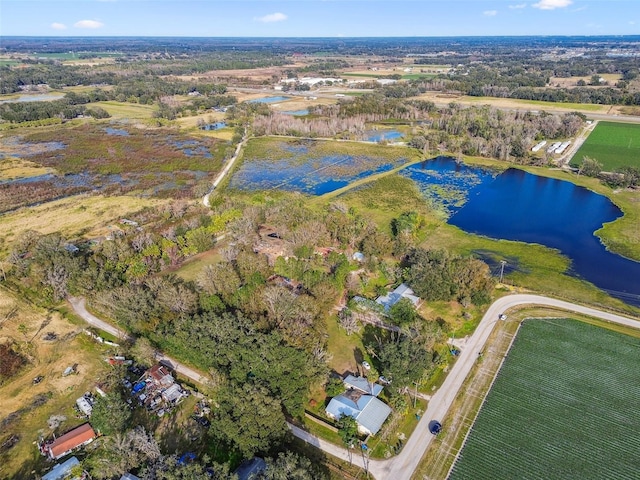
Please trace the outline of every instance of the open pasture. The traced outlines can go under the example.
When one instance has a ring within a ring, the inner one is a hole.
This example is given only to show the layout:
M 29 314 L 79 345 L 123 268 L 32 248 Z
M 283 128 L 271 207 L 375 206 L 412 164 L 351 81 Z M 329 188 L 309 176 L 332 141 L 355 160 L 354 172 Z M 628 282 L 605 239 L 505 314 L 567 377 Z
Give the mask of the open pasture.
M 240 190 L 264 190 L 277 189 L 319 195 L 339 189 L 356 180 L 378 173 L 391 170 L 403 164 L 415 160 L 416 153 L 403 148 L 385 147 L 352 142 L 343 142 L 300 140 L 286 140 L 275 138 L 265 138 L 250 141 L 245 150 L 242 163 L 231 178 L 230 188 Z
M 0 253 L 7 253 L 11 248 L 14 241 L 24 232 L 28 230 L 34 230 L 44 234 L 58 232 L 66 238 L 71 239 L 83 236 L 89 238 L 107 235 L 109 225 L 118 223 L 119 219 L 128 217 L 134 213 L 149 207 L 156 208 L 170 201 L 130 196 L 117 196 L 78 195 L 30 207 L 25 207 L 1 216 L 2 227 L 0 231 Z
M 532 319 L 524 322 L 475 422 L 449 478 L 453 480 L 487 478 L 516 478 L 523 479 L 556 478 L 597 479 L 606 478 L 629 479 L 637 478 L 637 453 L 640 448 L 640 440 L 634 432 L 640 431 L 640 414 L 636 408 L 640 398 L 640 371 L 636 368 L 640 339 L 577 321 L 566 319 Z
M 85 421 L 78 417 L 74 408 L 76 399 L 104 380 L 111 367 L 102 359 L 111 347 L 103 347 L 81 332 L 82 328 L 69 322 L 57 312 L 44 310 L 33 306 L 3 289 L 0 289 L 0 340 L 12 342 L 14 346 L 27 359 L 27 363 L 13 376 L 0 385 L 0 478 L 40 478 L 35 474 L 50 470 L 52 465 L 38 453 L 35 443 L 40 436 L 50 436 L 54 431 L 48 427 L 47 420 L 53 415 L 61 415 L 64 419 L 54 432 L 59 435 Z M 74 364 L 78 364 L 76 373 L 63 377 L 64 370 Z M 33 385 L 33 378 L 43 376 L 39 383 Z M 11 446 L 10 438 L 18 440 Z
M 91 106 L 99 106 L 109 113 L 113 119 L 138 120 L 143 120 L 150 119 L 153 115 L 153 113 L 156 109 L 156 107 L 149 105 L 145 105 L 133 103 L 112 101 L 105 101 L 101 102 L 96 102 L 91 104 Z
M 640 125 L 610 122 L 599 122 L 593 131 L 573 157 L 572 165 L 577 166 L 581 163 L 584 156 L 591 157 L 602 164 L 604 171 L 613 171 L 619 167 L 628 166 L 640 167 Z

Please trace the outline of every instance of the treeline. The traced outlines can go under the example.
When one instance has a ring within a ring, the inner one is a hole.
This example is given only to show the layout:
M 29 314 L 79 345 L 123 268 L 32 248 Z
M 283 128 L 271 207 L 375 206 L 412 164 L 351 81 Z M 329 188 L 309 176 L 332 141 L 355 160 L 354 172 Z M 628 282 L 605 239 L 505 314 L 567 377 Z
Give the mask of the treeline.
M 574 137 L 584 124 L 585 116 L 578 113 L 568 113 L 561 116 L 543 113 L 539 114 L 517 112 L 507 112 L 486 106 L 480 107 L 462 108 L 456 104 L 452 104 L 448 107 L 439 110 L 440 115 L 434 119 L 428 127 L 416 128 L 414 137 L 409 141 L 410 145 L 424 151 L 438 150 L 452 152 L 460 152 L 466 155 L 503 159 L 522 159 L 528 156 L 532 145 L 540 139 L 556 139 Z
M 87 92 L 68 92 L 62 99 L 51 101 L 19 102 L 9 102 L 0 104 L 0 118 L 13 123 L 40 120 L 51 118 L 71 119 L 81 115 L 89 115 L 95 118 L 109 118 L 107 112 L 99 106 L 86 107 L 87 104 L 104 101 L 117 101 L 152 105 L 157 102 L 161 108 L 160 117 L 171 118 L 187 111 L 201 111 L 209 108 L 232 105 L 238 101 L 235 96 L 225 95 L 227 89 L 226 85 L 209 83 L 197 85 L 193 83 L 181 82 L 171 82 L 157 78 L 150 80 L 138 78 L 124 81 L 112 89 L 96 88 Z M 162 98 L 177 95 L 186 95 L 193 92 L 198 92 L 202 96 L 195 96 L 188 102 L 182 103 L 174 102 L 170 104 L 166 102 L 160 102 Z
M 14 123 L 27 122 L 31 122 L 31 126 L 37 126 L 43 124 L 42 121 L 49 119 L 56 119 L 66 120 L 76 118 L 82 115 L 90 116 L 94 118 L 108 118 L 111 116 L 104 109 L 98 106 L 87 107 L 86 105 L 74 103 L 67 98 L 51 101 L 21 102 L 13 102 L 0 104 L 0 118 L 6 121 Z M 44 122 L 44 124 L 50 124 L 50 122 Z

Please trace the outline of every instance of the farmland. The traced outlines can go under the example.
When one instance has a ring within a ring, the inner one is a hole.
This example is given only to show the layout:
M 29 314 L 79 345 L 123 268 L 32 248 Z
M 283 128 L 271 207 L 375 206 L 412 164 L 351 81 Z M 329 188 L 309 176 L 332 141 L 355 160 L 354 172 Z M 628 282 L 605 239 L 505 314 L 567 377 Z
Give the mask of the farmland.
M 496 478 L 637 478 L 636 452 L 640 446 L 638 438 L 630 433 L 640 430 L 640 416 L 635 408 L 640 398 L 640 373 L 634 368 L 640 339 L 572 320 L 563 319 L 525 320 L 483 406 L 457 462 L 450 475 L 450 479 Z
M 633 166 L 640 167 L 640 125 L 610 122 L 600 122 L 578 151 L 573 158 L 576 165 L 580 163 L 585 155 L 601 163 L 604 171 L 611 171 L 624 166 Z

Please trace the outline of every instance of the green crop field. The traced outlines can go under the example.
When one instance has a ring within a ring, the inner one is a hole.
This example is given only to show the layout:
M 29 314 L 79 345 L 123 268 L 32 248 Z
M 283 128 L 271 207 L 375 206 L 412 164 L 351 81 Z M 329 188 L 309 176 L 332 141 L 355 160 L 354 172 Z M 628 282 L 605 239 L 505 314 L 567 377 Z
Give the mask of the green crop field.
M 610 122 L 600 122 L 574 156 L 572 163 L 575 167 L 581 163 L 584 156 L 591 157 L 602 164 L 604 171 L 612 171 L 620 167 L 630 165 L 640 167 L 640 125 Z
M 605 478 L 638 479 L 638 453 L 640 449 L 640 413 L 637 408 L 640 401 L 640 371 L 637 367 L 640 339 L 573 320 L 561 319 L 527 320 L 523 325 L 474 424 L 461 454 L 450 475 L 450 480 L 469 479 L 601 479 Z

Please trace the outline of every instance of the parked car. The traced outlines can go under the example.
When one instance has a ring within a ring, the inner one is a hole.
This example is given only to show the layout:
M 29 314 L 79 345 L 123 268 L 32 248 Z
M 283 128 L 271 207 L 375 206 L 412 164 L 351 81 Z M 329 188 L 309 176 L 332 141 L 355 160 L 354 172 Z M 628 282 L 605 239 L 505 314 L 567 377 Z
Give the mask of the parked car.
M 434 435 L 438 435 L 442 430 L 442 426 L 440 422 L 436 420 L 432 420 L 429 424 L 429 429 L 430 433 Z
M 391 379 L 387 379 L 386 377 L 382 376 L 380 376 L 378 380 L 379 383 L 383 385 L 389 385 L 392 383 Z
M 505 320 L 507 319 L 507 315 L 503 313 L 502 312 L 499 316 L 499 320 Z
M 363 368 L 366 370 L 370 370 L 371 366 L 370 365 L 367 361 L 363 361 L 362 364 Z

